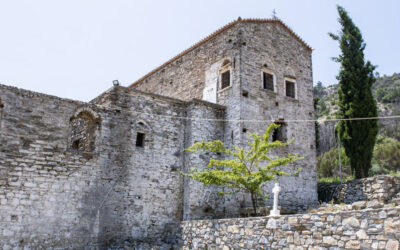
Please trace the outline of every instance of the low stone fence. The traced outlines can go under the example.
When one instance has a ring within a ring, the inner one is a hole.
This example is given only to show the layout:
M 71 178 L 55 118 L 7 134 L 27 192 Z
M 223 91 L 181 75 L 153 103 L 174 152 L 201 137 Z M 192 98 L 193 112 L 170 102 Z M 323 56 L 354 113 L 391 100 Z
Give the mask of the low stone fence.
M 387 249 L 398 250 L 400 235 L 400 207 L 392 207 L 390 208 L 328 213 L 288 215 L 277 217 L 260 217 L 232 219 L 192 221 L 182 222 L 181 227 L 183 249 L 237 249 L 241 248 L 250 249 L 294 249 L 298 247 L 310 247 L 307 249 L 321 249 L 321 247 L 336 249 Z
M 400 192 L 400 177 L 384 176 L 377 176 L 368 178 L 353 180 L 342 184 L 338 184 L 318 183 L 318 190 L 319 200 L 326 202 L 333 200 L 346 203 L 348 204 L 357 201 L 365 200 L 366 201 L 377 200 L 381 202 L 387 202 L 391 200 L 396 194 Z

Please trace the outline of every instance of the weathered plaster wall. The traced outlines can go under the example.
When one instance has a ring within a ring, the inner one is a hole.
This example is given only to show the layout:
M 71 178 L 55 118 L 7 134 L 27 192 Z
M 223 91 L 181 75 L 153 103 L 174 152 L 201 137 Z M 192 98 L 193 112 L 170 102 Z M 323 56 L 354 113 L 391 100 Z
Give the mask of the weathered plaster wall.
M 189 221 L 181 223 L 182 231 L 183 249 L 305 249 L 383 249 L 398 250 L 400 235 L 400 207 L 395 208 L 364 210 L 347 212 L 295 215 L 283 216 L 274 218 L 268 217 L 216 220 Z

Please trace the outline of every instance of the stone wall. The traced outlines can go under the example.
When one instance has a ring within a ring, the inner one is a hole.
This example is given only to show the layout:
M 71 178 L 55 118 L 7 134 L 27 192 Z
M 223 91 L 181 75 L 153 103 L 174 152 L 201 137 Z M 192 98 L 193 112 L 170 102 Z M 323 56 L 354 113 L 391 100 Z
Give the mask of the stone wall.
M 349 181 L 343 184 L 337 183 L 338 184 L 320 183 L 318 184 L 318 188 L 319 200 L 326 202 L 332 201 L 332 199 L 338 202 L 343 202 L 349 204 L 358 201 L 369 201 L 376 200 L 380 202 L 387 202 L 391 199 L 394 198 L 397 193 L 400 193 L 400 177 L 384 176 L 377 176 L 373 177 Z
M 293 215 L 274 217 L 262 217 L 239 219 L 189 221 L 181 223 L 182 233 L 182 249 L 305 249 L 383 249 L 398 250 L 400 235 L 400 207 L 393 208 L 364 210 L 347 212 Z
M 311 51 L 280 21 L 239 20 L 226 26 L 198 46 L 149 75 L 132 89 L 115 86 L 89 103 L 69 100 L 0 85 L 0 244 L 3 248 L 40 246 L 44 248 L 122 247 L 140 242 L 158 242 L 162 245 L 176 242 L 176 230 L 182 219 L 231 217 L 239 215 L 241 207 L 249 206 L 247 194 L 223 197 L 215 195 L 221 188 L 207 187 L 182 177 L 177 170 L 188 171 L 196 167 L 204 168 L 211 157 L 223 157 L 215 154 L 190 154 L 183 149 L 200 140 L 220 140 L 229 145 L 247 145 L 249 132 L 263 133 L 268 124 L 241 120 L 257 119 L 266 121 L 308 119 L 312 114 L 312 94 Z M 300 167 L 304 168 L 299 175 L 280 179 L 285 206 L 296 209 L 316 204 L 316 192 L 314 124 L 294 124 L 288 124 L 287 136 L 297 138 L 290 148 L 278 154 L 292 152 L 298 153 L 306 159 L 285 168 L 289 172 Z M 265 64 L 276 72 L 277 94 L 260 89 L 260 73 Z M 297 99 L 286 97 L 283 85 L 287 75 L 297 80 Z M 221 68 L 230 70 L 230 87 L 219 89 Z
M 312 73 L 311 50 L 298 40 L 281 23 L 273 22 L 242 21 L 235 24 L 227 29 L 223 28 L 210 39 L 196 47 L 189 52 L 175 58 L 142 79 L 132 88 L 185 100 L 192 98 L 200 98 L 214 100 L 218 104 L 226 106 L 223 142 L 247 147 L 250 139 L 249 133 L 264 133 L 269 123 L 283 120 L 286 124 L 286 138 L 296 138 L 293 144 L 285 150 L 272 152 L 281 156 L 290 153 L 297 153 L 305 159 L 284 168 L 287 172 L 293 172 L 299 168 L 303 169 L 298 176 L 282 177 L 278 179 L 285 193 L 283 206 L 291 210 L 298 210 L 317 204 L 316 179 L 316 151 L 314 122 L 289 122 L 297 120 L 308 120 L 313 119 L 313 110 Z M 252 206 L 248 195 L 240 193 L 234 196 L 226 196 L 224 200 L 228 215 L 239 215 L 238 208 Z M 272 70 L 275 76 L 275 91 L 263 90 L 261 74 L 264 68 Z M 231 70 L 231 86 L 220 90 L 219 72 L 224 66 Z M 285 82 L 286 76 L 295 79 L 297 92 L 296 98 L 286 97 Z M 264 189 L 265 193 L 270 195 L 272 185 L 266 185 Z M 209 93 L 216 94 L 215 98 L 208 97 Z
M 206 164 L 210 156 L 190 155 L 183 150 L 195 141 L 203 139 L 223 139 L 224 133 L 223 122 L 207 121 L 188 121 L 187 115 L 204 119 L 220 119 L 224 117 L 225 107 L 198 100 L 188 102 L 116 86 L 89 103 L 68 100 L 6 86 L 0 84 L 0 98 L 2 102 L 0 121 L 0 243 L 3 248 L 16 247 L 81 248 L 85 246 L 108 247 L 119 247 L 139 241 L 168 243 L 176 241 L 175 232 L 185 213 L 186 218 L 209 218 L 224 217 L 223 202 L 218 202 L 215 189 L 206 189 L 195 183 L 185 182 L 178 170 L 188 170 L 198 164 Z M 144 135 L 143 145 L 137 146 L 138 132 Z
M 280 156 L 299 153 L 304 159 L 283 168 L 286 172 L 294 172 L 298 167 L 302 169 L 298 176 L 280 177 L 279 182 L 282 189 L 282 207 L 295 210 L 303 206 L 312 205 L 317 202 L 316 181 L 316 160 L 315 131 L 313 122 L 301 122 L 301 121 L 313 119 L 312 65 L 311 60 L 311 52 L 290 35 L 282 25 L 269 25 L 247 24 L 240 28 L 243 33 L 243 40 L 246 45 L 241 48 L 241 60 L 242 90 L 248 92 L 247 97 L 241 96 L 241 119 L 249 121 L 241 123 L 242 131 L 241 130 L 242 145 L 246 145 L 250 138 L 249 133 L 256 133 L 263 134 L 270 122 L 281 122 L 285 123 L 286 139 L 296 139 L 288 148 L 275 150 L 272 154 Z M 262 88 L 262 72 L 266 68 L 274 73 L 275 87 L 274 91 L 267 90 Z M 297 90 L 296 98 L 287 97 L 285 90 L 285 80 L 286 76 L 296 80 Z M 264 186 L 264 192 L 272 197 L 273 182 Z M 265 120 L 269 122 L 252 122 L 254 120 Z M 245 203 L 250 206 L 250 200 Z M 272 200 L 267 201 L 270 206 Z
M 184 100 L 199 99 L 203 99 L 203 93 L 206 83 L 206 79 L 212 78 L 214 71 L 218 77 L 218 70 L 221 66 L 224 60 L 227 59 L 233 63 L 236 52 L 238 44 L 237 30 L 236 26 L 222 32 L 217 36 L 203 44 L 195 49 L 171 62 L 139 82 L 134 87 L 135 89 Z
M 194 120 L 188 120 L 185 133 L 185 148 L 203 140 L 207 141 L 216 140 L 224 140 L 224 122 L 219 120 L 223 119 L 225 114 L 225 107 L 217 105 L 211 107 L 200 101 L 193 101 L 188 107 L 186 116 L 194 118 Z M 206 187 L 201 183 L 186 177 L 184 187 L 184 198 L 183 202 L 184 210 L 183 220 L 210 218 L 223 218 L 226 214 L 224 207 L 224 197 L 216 194 L 220 189 L 210 186 Z M 192 170 L 197 169 L 201 170 L 207 167 L 210 158 L 217 159 L 223 156 L 214 153 L 206 152 L 193 153 L 185 152 L 184 157 L 185 164 L 184 172 L 188 173 Z
M 97 236 L 96 218 L 99 202 L 106 187 L 105 183 L 101 181 L 104 169 L 101 163 L 100 151 L 105 150 L 116 152 L 108 143 L 102 143 L 102 138 L 114 137 L 108 123 L 116 117 L 113 111 L 82 103 L 0 85 L 0 96 L 4 105 L 1 116 L 0 140 L 0 244 L 4 249 L 8 246 L 18 247 L 34 245 L 48 247 L 70 244 L 74 246 L 91 244 Z M 99 135 L 95 142 L 96 149 L 90 152 L 74 150 L 67 144 L 71 129 L 70 119 L 80 110 L 90 110 L 103 118 L 95 132 Z M 90 199 L 86 198 L 90 194 Z

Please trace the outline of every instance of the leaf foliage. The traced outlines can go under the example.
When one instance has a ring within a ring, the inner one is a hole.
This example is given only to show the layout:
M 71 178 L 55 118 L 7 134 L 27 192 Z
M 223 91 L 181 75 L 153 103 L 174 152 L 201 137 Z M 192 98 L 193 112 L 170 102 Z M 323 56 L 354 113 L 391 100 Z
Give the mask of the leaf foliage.
M 190 152 L 206 151 L 219 153 L 227 156 L 223 159 L 210 159 L 207 167 L 203 170 L 196 169 L 182 174 L 206 185 L 213 185 L 222 186 L 232 189 L 228 192 L 221 192 L 222 195 L 235 193 L 240 191 L 244 191 L 250 193 L 252 198 L 253 206 L 255 206 L 256 202 L 259 197 L 266 199 L 266 196 L 262 194 L 262 188 L 263 184 L 276 179 L 277 176 L 286 176 L 298 174 L 301 169 L 300 168 L 294 173 L 290 174 L 279 169 L 280 166 L 287 165 L 303 158 L 296 155 L 289 154 L 283 157 L 271 157 L 270 153 L 272 149 L 287 147 L 294 139 L 287 142 L 275 141 L 271 142 L 270 137 L 272 132 L 281 126 L 272 122 L 268 127 L 263 135 L 259 135 L 254 133 L 249 133 L 252 139 L 249 143 L 249 149 L 233 145 L 231 149 L 227 148 L 222 141 L 218 140 L 207 142 L 203 141 L 195 143 L 186 150 Z

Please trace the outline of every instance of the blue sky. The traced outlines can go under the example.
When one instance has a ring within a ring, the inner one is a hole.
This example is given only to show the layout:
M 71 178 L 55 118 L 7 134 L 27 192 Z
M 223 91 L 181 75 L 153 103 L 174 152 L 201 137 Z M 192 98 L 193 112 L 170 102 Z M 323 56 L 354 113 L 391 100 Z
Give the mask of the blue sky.
M 217 29 L 240 16 L 244 18 L 269 18 L 274 8 L 279 17 L 307 42 L 313 49 L 313 61 L 314 83 L 321 80 L 326 86 L 337 82 L 335 78 L 339 67 L 330 58 L 338 55 L 339 51 L 337 43 L 331 40 L 326 33 L 338 31 L 336 4 L 342 5 L 349 13 L 353 20 L 360 29 L 367 44 L 365 55 L 373 64 L 378 65 L 377 71 L 382 75 L 400 72 L 400 0 L 369 1 L 365 0 L 338 1 L 308 0 L 297 1 L 279 0 L 264 0 L 260 1 L 248 0 L 203 0 L 199 1 L 179 0 L 160 1 L 106 0 L 72 0 L 66 1 L 42 0 L 12 1 L 0 0 L 0 83 L 67 98 L 88 101 L 112 86 L 112 80 L 118 79 L 122 85 L 128 85 L 148 72 Z

